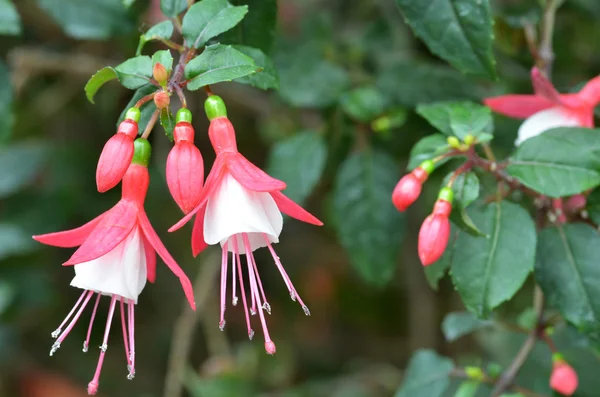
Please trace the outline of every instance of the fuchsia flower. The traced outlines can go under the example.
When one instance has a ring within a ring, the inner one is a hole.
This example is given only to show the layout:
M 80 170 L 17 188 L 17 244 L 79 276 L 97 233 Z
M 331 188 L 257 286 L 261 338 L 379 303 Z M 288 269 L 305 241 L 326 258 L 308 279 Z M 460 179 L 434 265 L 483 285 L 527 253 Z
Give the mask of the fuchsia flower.
M 494 111 L 513 118 L 526 119 L 524 123 L 520 126 L 515 144 L 518 145 L 527 139 L 534 137 L 551 128 L 575 126 L 594 128 L 594 107 L 600 103 L 600 76 L 592 79 L 577 94 L 560 94 L 546 77 L 542 74 L 538 68 L 534 67 L 531 72 L 534 95 L 505 95 L 486 99 L 482 101 Z
M 190 123 L 191 119 L 191 113 L 186 109 L 180 109 L 177 115 L 178 122 L 175 127 L 173 133 L 175 143 L 168 156 L 166 164 L 166 179 L 171 194 L 174 199 L 183 212 L 187 214 L 198 205 L 201 194 L 204 177 L 204 168 L 202 155 L 199 150 L 194 144 L 194 129 Z
M 392 194 L 392 201 L 398 211 L 403 212 L 417 200 L 421 192 L 423 183 L 427 180 L 429 175 L 433 171 L 435 166 L 433 162 L 428 159 L 410 173 L 402 177 L 396 186 Z
M 427 217 L 423 223 L 420 230 L 418 240 L 418 251 L 419 257 L 423 265 L 427 266 L 437 261 L 443 254 L 448 244 L 450 232 L 450 226 L 449 217 L 452 210 L 453 192 L 450 188 L 446 187 L 441 189 L 438 199 L 435 204 L 432 214 Z
M 195 309 L 193 290 L 189 279 L 168 252 L 152 227 L 144 210 L 144 201 L 149 183 L 149 177 L 147 167 L 151 149 L 147 140 L 140 138 L 135 141 L 135 152 L 132 162 L 123 178 L 122 198 L 114 207 L 88 223 L 76 229 L 36 236 L 32 238 L 44 244 L 60 247 L 80 247 L 63 266 L 74 265 L 75 275 L 70 285 L 84 290 L 76 304 L 61 324 L 51 335 L 58 340 L 52 345 L 50 355 L 54 354 L 73 328 L 91 299 L 96 294 L 95 301 L 86 339 L 83 346 L 84 353 L 88 350 L 91 331 L 101 295 L 111 296 L 110 306 L 98 364 L 93 380 L 88 384 L 88 392 L 92 395 L 96 394 L 114 312 L 118 302 L 120 309 L 123 335 L 129 373 L 127 378 L 132 379 L 135 373 L 134 308 L 147 280 L 154 283 L 156 275 L 156 252 L 179 279 L 191 307 Z
M 113 188 L 120 182 L 127 170 L 130 164 L 134 153 L 134 140 L 137 136 L 138 132 L 138 123 L 140 116 L 140 111 L 136 108 L 132 108 L 127 111 L 126 116 L 124 121 L 120 123 L 117 133 L 107 141 L 102 151 L 97 165 L 96 178 L 97 188 L 99 192 L 105 192 Z
M 235 283 L 239 282 L 245 313 L 249 338 L 252 339 L 254 332 L 251 327 L 243 279 L 241 255 L 246 255 L 246 270 L 249 280 L 251 305 L 249 310 L 253 314 L 259 313 L 265 339 L 265 348 L 268 354 L 274 354 L 277 348 L 270 338 L 263 311 L 270 313 L 270 306 L 267 301 L 252 252 L 261 247 L 268 248 L 281 274 L 293 300 L 298 300 L 307 316 L 310 312 L 298 294 L 273 248 L 271 243 L 277 243 L 283 224 L 282 212 L 294 218 L 315 225 L 323 225 L 320 221 L 280 192 L 286 188 L 285 183 L 271 177 L 254 165 L 238 152 L 234 128 L 227 118 L 225 106 L 221 98 L 213 95 L 206 100 L 207 114 L 210 120 L 209 136 L 217 156 L 206 182 L 199 204 L 185 217 L 168 231 L 176 231 L 196 215 L 192 235 L 192 244 L 193 254 L 198 255 L 207 245 L 222 244 L 221 309 L 219 326 L 223 331 L 225 324 L 224 315 L 229 252 L 232 258 L 232 304 L 236 306 L 238 299 Z
M 552 389 L 564 395 L 569 396 L 574 394 L 578 387 L 578 377 L 576 372 L 567 362 L 563 360 L 561 355 L 556 353 L 553 363 L 553 368 L 550 379 L 550 385 Z

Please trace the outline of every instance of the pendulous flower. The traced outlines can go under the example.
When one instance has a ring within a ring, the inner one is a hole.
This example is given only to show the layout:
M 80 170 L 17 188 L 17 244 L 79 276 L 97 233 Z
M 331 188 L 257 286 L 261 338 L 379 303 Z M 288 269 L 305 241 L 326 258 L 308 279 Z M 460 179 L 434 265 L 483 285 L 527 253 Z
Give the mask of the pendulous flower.
M 450 227 L 449 216 L 452 210 L 453 192 L 450 188 L 446 187 L 441 189 L 433 210 L 432 214 L 427 217 L 423 223 L 420 230 L 418 240 L 418 251 L 419 257 L 423 265 L 427 266 L 437 261 L 443 255 L 448 243 L 450 232 Z
M 52 333 L 52 337 L 57 339 L 50 351 L 51 356 L 56 352 L 75 325 L 90 302 L 94 301 L 86 339 L 83 345 L 83 351 L 87 353 L 92 329 L 101 295 L 110 296 L 110 305 L 97 368 L 92 380 L 88 385 L 88 394 L 95 395 L 98 389 L 100 373 L 107 348 L 108 337 L 115 309 L 119 305 L 128 371 L 128 379 L 133 379 L 135 371 L 134 308 L 147 280 L 154 283 L 156 275 L 156 252 L 179 279 L 191 307 L 195 309 L 193 290 L 189 279 L 168 252 L 152 227 L 144 210 L 144 202 L 149 183 L 149 177 L 147 167 L 151 149 L 147 140 L 140 138 L 135 141 L 135 147 L 133 159 L 123 179 L 121 200 L 112 208 L 81 227 L 66 231 L 34 236 L 35 240 L 44 244 L 60 247 L 80 247 L 63 266 L 74 266 L 75 276 L 71 282 L 72 286 L 83 290 L 82 294 L 71 311 L 57 329 Z
M 430 159 L 422 163 L 410 173 L 402 177 L 396 186 L 392 194 L 392 201 L 398 211 L 403 212 L 417 200 L 421 192 L 423 183 L 425 182 L 434 169 L 435 165 Z
M 550 385 L 552 389 L 564 395 L 569 396 L 573 395 L 577 389 L 578 385 L 578 376 L 574 369 L 564 360 L 560 354 L 555 354 L 553 361 L 553 368 L 550 379 Z
M 253 253 L 257 249 L 263 247 L 268 248 L 293 300 L 298 300 L 306 315 L 310 314 L 308 308 L 301 299 L 281 263 L 271 244 L 277 243 L 283 224 L 282 212 L 294 218 L 315 225 L 323 225 L 320 221 L 280 192 L 287 187 L 284 182 L 271 177 L 254 165 L 238 152 L 234 128 L 228 119 L 225 106 L 221 98 L 213 95 L 208 98 L 205 104 L 206 113 L 211 121 L 209 129 L 209 137 L 216 154 L 216 159 L 206 181 L 199 204 L 186 216 L 168 231 L 174 231 L 182 227 L 195 215 L 192 237 L 192 249 L 195 256 L 209 245 L 220 244 L 222 249 L 221 294 L 221 307 L 219 327 L 222 331 L 225 326 L 226 291 L 229 257 L 231 252 L 232 274 L 232 304 L 237 306 L 238 298 L 236 286 L 239 282 L 246 320 L 249 338 L 252 339 L 254 332 L 251 327 L 249 313 L 259 315 L 265 339 L 265 348 L 268 354 L 276 353 L 276 347 L 270 337 L 267 327 L 264 312 L 270 313 L 271 309 L 266 297 Z M 249 307 L 243 280 L 244 272 L 248 278 L 250 307 Z M 241 255 L 246 255 L 245 265 L 242 262 Z

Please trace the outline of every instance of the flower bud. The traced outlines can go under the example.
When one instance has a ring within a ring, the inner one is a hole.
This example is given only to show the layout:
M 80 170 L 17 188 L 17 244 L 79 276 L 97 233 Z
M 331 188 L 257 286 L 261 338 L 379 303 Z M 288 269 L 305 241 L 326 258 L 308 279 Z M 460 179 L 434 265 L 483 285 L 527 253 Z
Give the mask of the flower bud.
M 120 123 L 117 133 L 107 141 L 103 149 L 98 162 L 96 173 L 97 188 L 99 192 L 106 192 L 118 184 L 127 170 L 132 160 L 134 152 L 134 139 L 137 137 L 138 131 L 139 110 L 132 108 L 127 113 L 126 119 Z
M 578 378 L 577 374 L 573 368 L 561 358 L 558 358 L 554 360 L 552 373 L 550 379 L 550 387 L 554 390 L 564 395 L 569 396 L 574 394 L 578 386 Z
M 153 68 L 153 76 L 157 83 L 162 86 L 165 87 L 169 76 L 167 71 L 165 67 L 161 64 L 160 63 L 156 63 Z
M 170 193 L 182 211 L 186 214 L 193 210 L 199 204 L 203 184 L 204 176 L 203 158 L 199 150 L 194 144 L 194 130 L 191 124 L 187 122 L 178 122 L 173 131 L 175 144 L 168 156 L 166 164 L 166 178 Z
M 422 185 L 427 179 L 429 175 L 434 169 L 434 163 L 428 160 L 424 162 L 410 173 L 401 178 L 394 190 L 392 196 L 392 202 L 400 212 L 403 212 L 416 201 L 420 194 L 421 193 Z
M 418 247 L 418 251 L 419 257 L 423 265 L 427 266 L 437 261 L 443 254 L 447 246 L 450 233 L 450 227 L 449 216 L 452 210 L 452 204 L 453 194 L 451 188 L 443 188 L 440 192 L 438 199 L 435 204 L 432 214 L 427 217 L 423 223 L 419 232 Z
M 159 91 L 154 97 L 154 102 L 157 108 L 160 109 L 165 109 L 169 107 L 170 103 L 170 97 L 168 93 L 164 91 Z
M 573 214 L 577 213 L 581 211 L 586 207 L 587 203 L 587 199 L 585 195 L 581 194 L 577 194 L 570 197 L 567 201 L 564 206 L 564 210 L 569 213 Z

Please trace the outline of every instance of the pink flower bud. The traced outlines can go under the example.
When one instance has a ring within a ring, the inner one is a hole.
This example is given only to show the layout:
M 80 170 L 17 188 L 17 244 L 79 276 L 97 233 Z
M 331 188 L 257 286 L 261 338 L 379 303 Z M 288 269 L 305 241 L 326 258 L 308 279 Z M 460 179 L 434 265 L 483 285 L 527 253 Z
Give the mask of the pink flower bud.
M 165 109 L 169 107 L 170 103 L 170 98 L 168 93 L 164 91 L 159 91 L 154 97 L 154 102 L 157 108 L 160 109 Z
M 564 206 L 564 210 L 569 213 L 575 214 L 581 211 L 586 208 L 587 202 L 587 198 L 582 194 L 578 194 L 570 197 L 567 201 Z
M 433 213 L 426 218 L 422 225 L 419 233 L 418 246 L 418 251 L 419 257 L 423 265 L 427 266 L 437 261 L 443 254 L 447 246 L 450 233 L 450 229 L 449 216 L 453 207 L 450 202 L 440 199 L 438 199 L 434 207 Z
M 422 168 L 418 167 L 411 172 L 400 179 L 393 192 L 392 197 L 392 201 L 398 211 L 403 212 L 416 201 L 420 194 L 422 189 L 422 185 L 427 179 L 429 174 Z
M 166 177 L 168 186 L 171 194 L 174 199 L 183 212 L 187 214 L 197 206 L 199 202 L 203 184 L 204 176 L 203 159 L 199 150 L 194 144 L 194 130 L 190 123 L 184 122 L 179 122 L 174 129 L 174 136 L 175 144 L 168 156 L 166 166 Z
M 116 186 L 120 182 L 132 161 L 134 150 L 134 141 L 138 132 L 138 123 L 132 120 L 128 119 L 120 123 L 117 133 L 108 140 L 103 149 L 98 162 L 96 176 L 97 188 L 99 192 L 105 192 Z
M 158 63 L 156 63 L 153 68 L 153 76 L 156 81 L 159 85 L 164 86 L 166 83 L 168 79 L 168 73 L 166 69 L 162 64 Z
M 569 396 L 573 395 L 578 386 L 578 376 L 574 369 L 563 360 L 556 360 L 554 363 L 550 379 L 550 385 L 552 389 L 564 395 Z

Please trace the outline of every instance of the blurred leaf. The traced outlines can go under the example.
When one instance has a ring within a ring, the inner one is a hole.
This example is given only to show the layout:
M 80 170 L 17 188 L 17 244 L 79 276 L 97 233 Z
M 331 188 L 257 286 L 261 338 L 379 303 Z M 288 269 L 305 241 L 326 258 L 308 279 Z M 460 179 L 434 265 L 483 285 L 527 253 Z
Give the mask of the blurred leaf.
M 161 39 L 168 40 L 172 37 L 174 28 L 173 24 L 170 20 L 166 20 L 159 23 L 151 27 L 150 29 L 140 36 L 138 47 L 135 55 L 141 55 L 144 45 L 148 42 L 154 40 L 159 40 Z
M 185 39 L 188 46 L 198 48 L 202 47 L 206 44 L 208 40 L 236 26 L 244 17 L 248 11 L 248 6 L 233 6 L 226 0 L 204 0 L 194 4 L 184 16 L 182 28 Z
M 231 374 L 227 374 L 210 378 L 201 378 L 191 370 L 187 370 L 184 382 L 188 390 L 193 397 L 228 397 L 232 396 L 247 397 L 255 396 L 255 391 L 251 383 L 244 379 Z
M 447 314 L 442 323 L 442 330 L 447 341 L 452 342 L 475 331 L 493 325 L 492 321 L 478 319 L 471 312 L 453 312 L 448 314 Z
M 170 51 L 168 50 L 160 50 L 153 54 L 152 59 L 152 67 L 154 70 L 154 65 L 158 63 L 159 63 L 164 66 L 168 73 L 170 74 L 172 70 L 173 66 L 173 58 Z
M 173 141 L 173 132 L 175 125 L 175 116 L 171 113 L 170 109 L 166 108 L 161 110 L 160 117 L 160 125 L 165 129 L 165 134 L 172 143 Z
M 371 121 L 384 112 L 387 104 L 386 99 L 376 87 L 372 86 L 364 86 L 352 90 L 343 95 L 340 100 L 342 108 L 346 114 L 352 118 L 365 123 L 371 122 Z
M 114 70 L 121 84 L 128 89 L 137 89 L 149 83 L 150 79 L 152 76 L 152 59 L 148 56 L 138 56 L 127 60 L 114 68 Z
M 59 23 L 67 34 L 77 39 L 106 39 L 112 36 L 126 33 L 132 30 L 134 26 L 127 14 L 127 10 L 119 0 L 37 0 L 40 7 L 43 9 Z
M 467 211 L 475 223 L 489 238 L 475 237 L 463 232 L 459 234 L 454 251 L 451 274 L 455 286 L 468 310 L 480 317 L 485 317 L 496 307 L 513 296 L 521 287 L 534 266 L 536 238 L 535 226 L 528 213 L 518 205 L 504 201 L 500 203 L 492 203 L 482 207 L 474 207 Z
M 11 82 L 10 73 L 8 69 L 4 63 L 0 61 L 0 142 L 6 141 L 11 136 L 14 119 L 13 110 L 13 87 Z
M 399 128 L 405 124 L 407 120 L 407 110 L 402 107 L 396 107 L 388 111 L 383 115 L 375 119 L 371 123 L 371 129 L 376 133 L 384 134 L 384 136 L 392 129 Z
M 94 102 L 94 97 L 98 90 L 106 83 L 118 77 L 115 71 L 112 67 L 104 67 L 93 75 L 88 81 L 84 89 L 86 94 L 87 99 L 93 104 Z
M 600 224 L 600 189 L 597 188 L 591 192 L 587 197 L 586 209 L 588 213 L 590 219 L 596 224 Z
M 453 208 L 458 204 L 465 208 L 474 202 L 479 197 L 480 191 L 480 186 L 479 179 L 474 172 L 464 172 L 457 176 L 454 181 L 452 188 L 454 195 Z M 442 185 L 447 186 L 454 172 L 450 172 L 444 179 Z
M 334 211 L 338 233 L 342 244 L 348 252 L 350 261 L 365 280 L 375 285 L 384 285 L 392 278 L 397 262 L 397 258 L 404 226 L 404 218 L 393 206 L 390 195 L 397 181 L 397 167 L 393 159 L 383 152 L 368 152 L 354 153 L 340 166 L 334 188 Z
M 9 282 L 4 281 L 0 280 L 0 316 L 6 311 L 14 299 L 15 293 L 14 289 Z M 31 238 L 28 238 L 29 242 L 32 242 Z M 2 233 L 0 225 L 0 234 Z
M 552 197 L 559 197 L 576 194 L 597 186 L 600 182 L 600 141 L 597 137 L 600 130 L 592 130 L 585 128 L 555 128 L 525 141 L 519 146 L 509 162 L 507 172 L 525 185 L 545 195 Z
M 248 13 L 242 21 L 237 26 L 225 33 L 220 38 L 220 42 L 231 44 L 241 44 L 259 49 L 266 54 L 270 52 L 275 34 L 277 19 L 277 0 L 232 0 L 231 3 L 237 6 L 246 5 L 248 8 Z
M 203 53 L 188 63 L 185 68 L 185 73 L 186 79 L 192 79 L 186 87 L 190 90 L 197 90 L 207 85 L 225 81 L 229 81 L 255 73 L 257 70 L 257 66 L 251 58 L 230 46 L 215 44 L 216 45 L 207 46 Z
M 450 382 L 450 374 L 454 366 L 452 360 L 440 356 L 435 352 L 431 350 L 418 350 L 413 356 L 411 360 L 404 376 L 404 381 L 400 389 L 396 392 L 395 397 L 442 397 L 449 386 Z
M 20 17 L 18 13 L 11 0 L 0 0 L 0 35 L 20 35 L 22 30 Z
M 600 237 L 597 230 L 586 224 L 568 224 L 563 226 L 544 229 L 539 236 L 539 242 L 537 251 L 538 259 L 536 266 L 535 276 L 550 304 L 559 309 L 562 315 L 582 331 L 591 335 L 596 338 L 600 337 L 600 283 L 596 280 L 600 279 L 600 268 L 597 263 L 600 253 Z
M 274 89 L 279 89 L 279 78 L 278 73 L 272 60 L 259 49 L 240 45 L 235 45 L 232 47 L 253 59 L 255 63 L 261 70 L 254 74 L 236 79 L 235 81 L 239 83 L 252 85 L 263 90 Z
M 166 16 L 171 17 L 175 17 L 182 13 L 186 9 L 188 4 L 187 0 L 160 0 L 160 6 L 162 11 Z
M 430 2 L 425 2 L 421 0 L 396 0 L 396 4 L 400 7 L 406 21 L 411 27 L 416 35 L 421 38 L 433 53 L 446 60 L 459 70 L 465 73 L 494 79 L 496 78 L 495 63 L 492 48 L 493 41 L 492 20 L 490 8 L 488 0 L 434 0 Z
M 132 6 L 135 1 L 136 0 L 122 0 L 123 6 L 126 8 L 128 8 Z
M 268 173 L 275 178 L 279 179 L 287 183 L 287 187 L 284 193 L 290 198 L 299 204 L 303 203 L 306 198 L 312 191 L 318 182 L 321 176 L 325 166 L 327 157 L 327 149 L 323 137 L 317 132 L 305 131 L 285 140 L 278 142 L 273 148 L 267 161 L 268 167 Z
M 438 102 L 430 104 L 424 104 L 417 106 L 416 112 L 423 117 L 433 126 L 447 136 L 456 136 L 462 140 L 468 135 L 477 136 L 479 143 L 491 140 L 493 129 L 493 122 L 491 111 L 488 107 L 471 102 L 449 102 Z
M 15 255 L 27 253 L 38 247 L 32 239 L 30 235 L 24 232 L 21 228 L 16 225 L 7 223 L 0 223 L 0 260 L 2 260 L 13 255 Z M 1 288 L 0 288 L 0 307 L 2 304 Z
M 478 390 L 480 386 L 480 383 L 476 381 L 465 381 L 463 382 L 462 382 L 459 388 L 454 395 L 454 397 L 475 397 L 477 394 Z
M 152 85 L 146 85 L 136 91 L 131 99 L 127 105 L 123 110 L 119 118 L 117 125 L 124 120 L 127 110 L 132 107 L 143 97 L 151 93 L 156 91 L 156 87 Z M 150 119 L 156 108 L 154 101 L 150 101 L 141 107 L 141 114 L 140 119 L 138 123 L 138 128 L 140 135 L 144 131 Z
M 412 148 L 410 154 L 409 163 L 407 168 L 410 170 L 417 168 L 423 161 L 431 160 L 449 151 L 449 148 L 446 137 L 440 134 L 434 134 L 425 137 L 418 141 Z M 437 167 L 443 164 L 450 159 L 449 158 L 437 162 Z
M 22 142 L 9 145 L 0 148 L 0 199 L 12 194 L 34 181 L 46 159 L 47 152 L 46 143 L 38 141 Z

